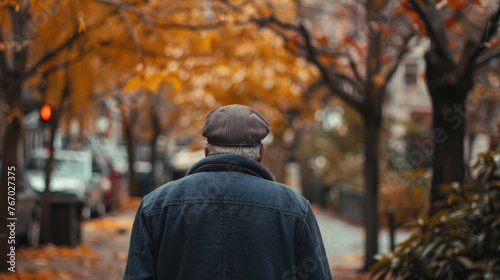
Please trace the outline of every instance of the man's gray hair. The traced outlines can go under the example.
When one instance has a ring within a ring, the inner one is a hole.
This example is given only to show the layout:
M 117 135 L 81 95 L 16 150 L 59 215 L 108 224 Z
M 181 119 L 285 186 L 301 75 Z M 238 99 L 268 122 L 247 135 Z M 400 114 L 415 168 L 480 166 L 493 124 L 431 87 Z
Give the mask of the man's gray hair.
M 208 143 L 206 145 L 208 152 L 207 156 L 210 156 L 224 154 L 234 154 L 243 155 L 255 160 L 259 160 L 258 159 L 260 155 L 260 145 L 256 146 L 223 146 L 215 145 Z

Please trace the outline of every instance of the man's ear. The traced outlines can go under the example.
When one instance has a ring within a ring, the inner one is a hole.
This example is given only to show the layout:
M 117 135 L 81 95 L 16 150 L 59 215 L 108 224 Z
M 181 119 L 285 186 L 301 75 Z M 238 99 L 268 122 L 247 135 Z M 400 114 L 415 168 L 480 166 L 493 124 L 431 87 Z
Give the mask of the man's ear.
M 262 160 L 265 152 L 265 149 L 263 144 L 261 144 L 260 147 L 259 152 L 259 156 L 257 160 L 260 164 Z

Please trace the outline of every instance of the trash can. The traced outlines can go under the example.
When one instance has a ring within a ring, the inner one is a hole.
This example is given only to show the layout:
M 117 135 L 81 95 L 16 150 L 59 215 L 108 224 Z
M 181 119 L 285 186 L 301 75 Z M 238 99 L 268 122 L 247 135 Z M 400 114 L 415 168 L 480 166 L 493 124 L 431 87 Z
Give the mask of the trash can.
M 51 222 L 52 226 L 51 230 L 52 238 L 52 242 L 56 245 L 62 245 L 74 247 L 82 243 L 82 222 L 83 218 L 82 213 L 84 202 L 74 194 L 53 194 L 51 197 Z

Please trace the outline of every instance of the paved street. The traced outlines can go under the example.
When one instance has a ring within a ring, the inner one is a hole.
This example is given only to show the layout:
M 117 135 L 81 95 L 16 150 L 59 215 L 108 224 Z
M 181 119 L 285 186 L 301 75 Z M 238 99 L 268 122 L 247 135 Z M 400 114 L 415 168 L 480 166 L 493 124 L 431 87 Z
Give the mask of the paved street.
M 38 249 L 19 249 L 18 256 L 17 278 L 12 274 L 0 274 L 0 279 L 103 279 L 110 280 L 122 278 L 126 259 L 131 227 L 136 209 L 138 205 L 139 200 L 132 200 L 128 205 L 101 218 L 88 221 L 84 223 L 84 241 L 82 245 L 74 249 L 52 246 L 44 246 Z M 325 242 L 326 248 L 335 279 L 365 279 L 356 272 L 362 265 L 364 232 L 362 228 L 343 221 L 321 211 L 317 211 L 317 217 Z M 387 251 L 388 245 L 388 235 L 386 231 L 381 231 L 381 251 Z M 398 239 L 404 238 L 408 234 L 399 234 Z
M 353 274 L 352 272 L 361 269 L 363 264 L 364 238 L 365 233 L 363 228 L 349 223 L 325 213 L 317 210 L 316 215 L 324 241 L 325 246 L 334 275 L 335 279 L 341 276 L 346 277 Z M 381 230 L 379 240 L 380 251 L 385 252 L 389 251 L 389 234 L 387 230 Z M 396 242 L 403 240 L 408 237 L 408 233 L 404 232 L 396 232 Z M 348 278 L 352 280 L 357 278 Z

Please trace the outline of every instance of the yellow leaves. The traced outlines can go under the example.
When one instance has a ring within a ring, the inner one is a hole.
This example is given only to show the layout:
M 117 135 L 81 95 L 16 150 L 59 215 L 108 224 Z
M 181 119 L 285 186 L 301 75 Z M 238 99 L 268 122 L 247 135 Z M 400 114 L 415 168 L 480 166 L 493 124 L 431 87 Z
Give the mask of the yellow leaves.
M 79 14 L 78 17 L 78 33 L 82 33 L 82 32 L 86 31 L 86 25 L 83 14 Z
M 176 92 L 178 92 L 182 90 L 182 83 L 177 77 L 173 76 L 169 76 L 168 79 L 168 80 L 173 87 Z
M 161 71 L 153 69 L 146 69 L 141 71 L 135 76 L 130 79 L 122 89 L 124 91 L 134 91 L 138 89 L 143 89 L 154 93 L 158 92 L 159 88 L 166 85 L 171 85 L 176 92 L 182 90 L 182 83 L 176 76 L 178 75 L 178 71 Z
M 202 38 L 199 45 L 199 48 L 202 53 L 211 53 L 213 49 L 213 45 L 216 44 L 214 43 L 220 39 L 219 33 L 215 31 L 211 31 L 206 34 L 202 35 Z
M 6 6 L 14 6 L 17 13 L 18 10 L 19 11 L 20 6 L 19 1 L 20 0 L 4 0 L 0 2 L 0 8 Z

